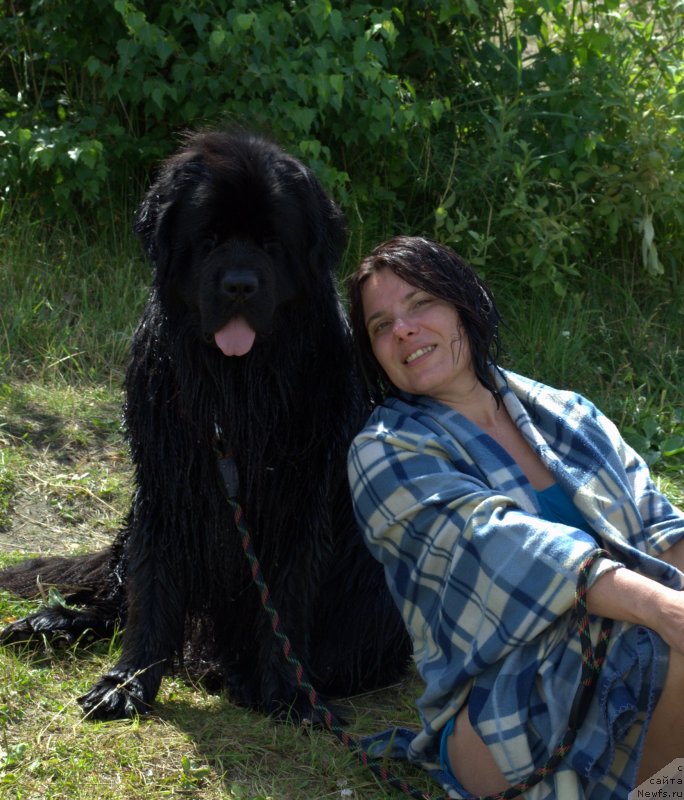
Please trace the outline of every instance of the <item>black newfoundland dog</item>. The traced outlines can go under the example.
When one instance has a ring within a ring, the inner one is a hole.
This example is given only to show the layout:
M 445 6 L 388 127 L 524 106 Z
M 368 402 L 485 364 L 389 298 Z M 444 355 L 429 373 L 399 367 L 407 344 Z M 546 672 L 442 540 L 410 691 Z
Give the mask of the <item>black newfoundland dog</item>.
M 139 208 L 136 225 L 155 270 L 148 302 L 133 339 L 125 386 L 125 423 L 135 468 L 136 490 L 126 524 L 106 552 L 64 561 L 34 561 L 3 574 L 0 585 L 25 594 L 41 571 L 43 582 L 60 584 L 76 608 L 46 608 L 11 625 L 2 635 L 6 643 L 42 634 L 73 640 L 87 629 L 106 636 L 117 621 L 125 622 L 122 657 L 79 702 L 92 718 L 120 718 L 149 710 L 165 670 L 180 660 L 226 686 L 235 702 L 269 713 L 314 717 L 272 630 L 243 552 L 219 466 L 226 456 L 236 468 L 239 501 L 274 604 L 285 629 L 314 686 L 325 695 L 341 696 L 394 682 L 405 670 L 411 649 L 385 584 L 381 567 L 369 556 L 353 519 L 345 466 L 348 443 L 369 412 L 335 282 L 335 273 L 347 235 L 342 214 L 309 169 L 265 139 L 246 134 L 196 133 L 165 163 Z

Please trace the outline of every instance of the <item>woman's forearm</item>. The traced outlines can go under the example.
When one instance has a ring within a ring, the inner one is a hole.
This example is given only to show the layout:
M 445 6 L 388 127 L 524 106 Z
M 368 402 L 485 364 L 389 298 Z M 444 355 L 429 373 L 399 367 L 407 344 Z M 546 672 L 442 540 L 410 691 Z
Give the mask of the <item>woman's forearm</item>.
M 587 592 L 587 606 L 590 613 L 611 619 L 642 625 L 655 631 L 672 647 L 684 654 L 684 593 L 664 586 L 625 567 L 602 574 Z
M 664 587 L 654 581 L 626 568 L 619 568 L 601 575 L 587 592 L 587 606 L 590 613 L 604 617 L 652 627 L 655 620 L 655 610 Z

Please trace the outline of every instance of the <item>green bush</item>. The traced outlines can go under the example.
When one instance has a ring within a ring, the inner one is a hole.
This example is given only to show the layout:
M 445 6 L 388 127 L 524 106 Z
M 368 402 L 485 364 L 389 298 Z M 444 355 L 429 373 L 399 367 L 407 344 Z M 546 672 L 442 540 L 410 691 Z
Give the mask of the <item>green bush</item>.
M 616 0 L 579 4 L 518 0 L 510 17 L 500 10 L 497 20 L 498 30 L 477 42 L 466 32 L 461 49 L 469 55 L 468 91 L 452 99 L 453 129 L 442 132 L 437 159 L 443 173 L 449 175 L 436 212 L 434 228 L 440 238 L 473 252 L 473 260 L 483 265 L 497 263 L 534 284 L 551 285 L 561 295 L 585 264 L 629 260 L 650 276 L 664 275 L 677 282 L 683 255 L 680 234 L 684 217 L 682 182 L 684 171 L 683 135 L 684 24 L 669 0 L 620 4 Z
M 586 264 L 628 264 L 652 280 L 681 290 L 684 155 L 683 150 L 684 4 L 670 0 L 596 0 L 571 4 L 549 0 L 464 0 L 355 2 L 262 0 L 154 0 L 97 0 L 75 4 L 67 0 L 12 1 L 0 9 L 0 40 L 6 42 L 0 75 L 0 190 L 7 205 L 31 203 L 41 215 L 96 214 L 110 202 L 136 202 L 151 169 L 176 146 L 184 129 L 221 124 L 243 124 L 270 134 L 311 165 L 344 206 L 353 228 L 348 264 L 383 236 L 407 230 L 431 234 L 456 247 L 487 272 L 500 269 L 530 284 L 563 293 L 575 285 Z
M 16 84 L 16 96 L 4 95 L 5 111 L 1 129 L 5 145 L 2 178 L 7 193 L 33 195 L 47 211 L 95 202 L 108 179 L 121 183 L 132 171 L 142 171 L 177 144 L 177 134 L 187 128 L 232 121 L 271 132 L 315 167 L 332 190 L 344 199 L 349 166 L 361 155 L 399 164 L 406 155 L 411 127 L 428 123 L 439 111 L 416 104 L 413 89 L 388 69 L 388 52 L 397 41 L 399 13 L 362 3 L 352 4 L 342 13 L 325 0 L 314 0 L 302 6 L 281 2 L 171 2 L 141 3 L 95 0 L 96 13 L 86 13 L 60 1 L 37 2 L 15 16 L 2 18 L 0 33 L 13 42 L 5 72 Z

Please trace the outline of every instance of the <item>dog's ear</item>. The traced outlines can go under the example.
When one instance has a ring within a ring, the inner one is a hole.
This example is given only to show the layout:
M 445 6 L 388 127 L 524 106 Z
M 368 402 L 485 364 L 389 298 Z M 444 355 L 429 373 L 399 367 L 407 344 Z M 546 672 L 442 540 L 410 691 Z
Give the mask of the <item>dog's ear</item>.
M 146 252 L 156 269 L 163 272 L 168 265 L 176 237 L 174 232 L 178 223 L 178 211 L 183 205 L 183 200 L 189 191 L 193 190 L 206 172 L 204 164 L 198 159 L 189 160 L 181 154 L 171 158 L 165 163 L 144 197 L 136 213 L 134 224 L 134 231 L 141 239 Z
M 337 271 L 347 240 L 347 224 L 342 210 L 325 190 L 317 177 L 311 169 L 296 158 L 280 150 L 276 161 L 279 180 L 288 187 L 289 195 L 299 208 L 303 229 L 300 226 L 300 235 L 305 234 L 300 241 L 295 243 L 298 250 L 306 260 L 307 266 L 315 273 L 322 271 L 333 273 Z

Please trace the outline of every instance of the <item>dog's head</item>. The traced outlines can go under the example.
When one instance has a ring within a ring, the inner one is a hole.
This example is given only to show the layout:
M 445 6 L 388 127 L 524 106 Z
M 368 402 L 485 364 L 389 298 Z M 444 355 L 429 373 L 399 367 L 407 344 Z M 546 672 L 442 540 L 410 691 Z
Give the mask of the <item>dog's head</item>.
M 165 163 L 138 210 L 136 228 L 155 267 L 155 284 L 167 314 L 188 316 L 197 336 L 228 355 L 242 356 L 249 352 L 256 338 L 269 335 L 280 309 L 298 298 L 306 298 L 312 283 L 331 280 L 347 239 L 343 214 L 308 168 L 267 140 L 252 135 L 211 132 L 191 135 L 182 148 Z

